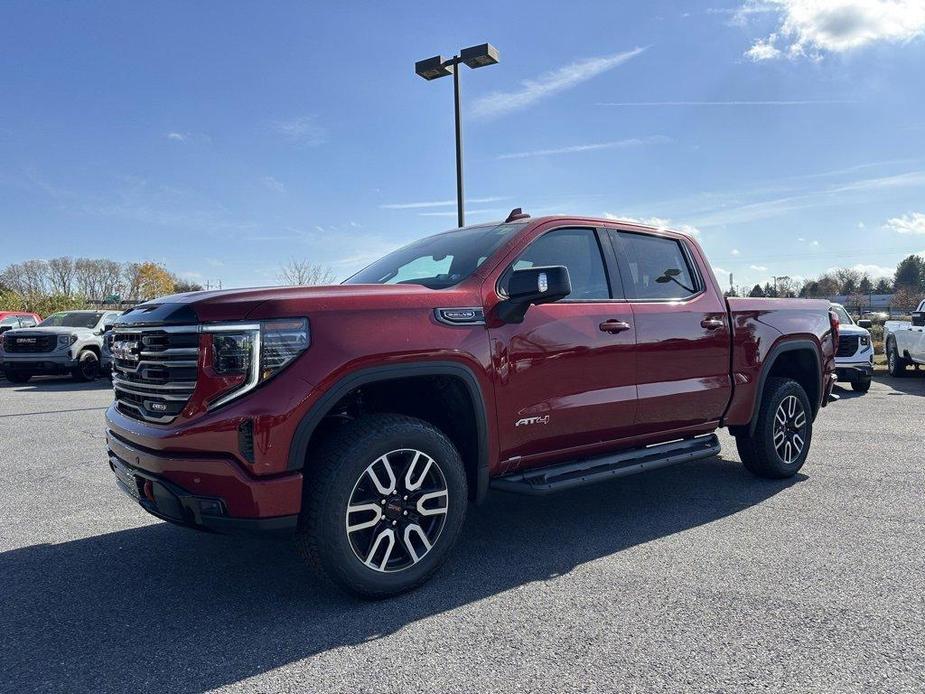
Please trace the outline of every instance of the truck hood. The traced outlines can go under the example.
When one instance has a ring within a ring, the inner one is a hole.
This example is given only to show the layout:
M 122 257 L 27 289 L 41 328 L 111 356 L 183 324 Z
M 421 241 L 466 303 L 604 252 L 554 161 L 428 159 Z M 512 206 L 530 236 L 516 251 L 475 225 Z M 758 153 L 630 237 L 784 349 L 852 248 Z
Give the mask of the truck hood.
M 869 331 L 866 329 L 861 327 L 854 324 L 841 324 L 839 330 L 840 334 L 845 335 L 859 335 L 857 336 L 869 335 Z
M 81 337 L 90 337 L 94 335 L 93 330 L 80 327 L 52 326 L 46 326 L 44 327 L 36 327 L 13 329 L 5 332 L 4 335 L 21 336 L 25 337 L 51 334 L 60 335 L 77 335 Z
M 134 307 L 120 317 L 118 323 L 157 323 L 161 322 L 184 323 L 204 321 L 256 320 L 280 317 L 305 316 L 322 311 L 343 310 L 409 309 L 470 306 L 479 304 L 477 291 L 459 286 L 437 290 L 411 284 L 396 285 L 353 284 L 349 285 L 274 287 L 196 292 L 166 296 Z

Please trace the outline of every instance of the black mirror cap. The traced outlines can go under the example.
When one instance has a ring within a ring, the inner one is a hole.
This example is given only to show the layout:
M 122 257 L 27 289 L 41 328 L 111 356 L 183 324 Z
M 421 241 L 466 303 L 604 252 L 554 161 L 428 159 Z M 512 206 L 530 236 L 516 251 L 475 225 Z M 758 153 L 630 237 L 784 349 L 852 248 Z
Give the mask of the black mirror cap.
M 925 327 L 925 312 L 914 312 L 912 315 L 912 325 L 918 327 Z
M 509 297 L 515 300 L 526 300 L 532 303 L 546 303 L 556 301 L 567 296 L 572 292 L 568 270 L 565 266 L 539 266 L 512 271 L 508 280 L 506 289 Z
M 509 298 L 500 304 L 497 312 L 500 319 L 508 323 L 521 323 L 530 305 L 555 302 L 571 294 L 571 285 L 568 270 L 565 266 L 542 266 L 510 271 L 505 288 Z
M 857 325 L 862 328 L 869 329 L 872 327 L 872 321 L 868 319 L 860 319 L 857 321 Z

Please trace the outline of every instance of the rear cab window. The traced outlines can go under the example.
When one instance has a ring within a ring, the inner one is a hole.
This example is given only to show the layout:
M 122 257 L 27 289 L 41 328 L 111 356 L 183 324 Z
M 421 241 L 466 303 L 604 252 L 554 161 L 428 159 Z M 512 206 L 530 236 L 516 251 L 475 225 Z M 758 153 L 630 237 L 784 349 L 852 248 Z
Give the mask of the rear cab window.
M 678 239 L 650 234 L 624 231 L 608 230 L 614 250 L 624 267 L 624 282 L 627 295 L 635 300 L 648 301 L 682 301 L 693 297 L 703 291 L 703 282 L 684 244 Z

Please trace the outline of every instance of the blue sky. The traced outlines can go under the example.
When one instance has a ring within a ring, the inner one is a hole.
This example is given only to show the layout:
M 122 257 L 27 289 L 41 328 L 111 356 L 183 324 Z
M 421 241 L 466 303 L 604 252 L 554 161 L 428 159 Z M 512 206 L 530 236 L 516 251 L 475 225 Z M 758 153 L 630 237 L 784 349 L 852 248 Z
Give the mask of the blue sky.
M 500 65 L 463 73 L 465 164 L 470 223 L 500 218 L 518 205 L 534 215 L 561 212 L 657 220 L 698 234 L 724 284 L 733 271 L 737 286 L 767 281 L 772 275 L 812 276 L 838 265 L 862 266 L 874 275 L 890 273 L 903 255 L 925 251 L 925 0 L 728 0 L 724 2 L 470 2 L 452 9 L 414 3 L 246 3 L 240 2 L 38 3 L 5 1 L 0 10 L 0 264 L 63 255 L 156 260 L 191 280 L 221 279 L 226 287 L 275 283 L 280 263 L 293 256 L 332 266 L 341 279 L 393 247 L 455 225 L 451 79 L 425 82 L 413 74 L 413 61 L 490 40 L 501 51 Z

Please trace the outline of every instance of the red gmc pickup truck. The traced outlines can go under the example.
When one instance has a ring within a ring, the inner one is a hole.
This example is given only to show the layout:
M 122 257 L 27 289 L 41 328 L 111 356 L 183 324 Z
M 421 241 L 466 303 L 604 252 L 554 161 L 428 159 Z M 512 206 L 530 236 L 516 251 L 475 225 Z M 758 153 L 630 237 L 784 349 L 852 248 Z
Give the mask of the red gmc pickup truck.
M 444 562 L 460 530 L 469 502 L 479 502 L 490 490 L 541 495 L 719 453 L 716 428 L 729 427 L 744 465 L 759 477 L 794 476 L 809 454 L 814 419 L 830 396 L 839 326 L 826 301 L 724 298 L 698 243 L 684 234 L 611 220 L 574 217 L 532 218 L 516 210 L 503 222 L 472 226 L 421 239 L 380 259 L 339 286 L 263 288 L 174 295 L 137 306 L 120 317 L 112 330 L 114 402 L 106 414 L 109 463 L 121 488 L 158 518 L 209 531 L 293 534 L 305 557 L 343 588 L 367 597 L 390 596 L 421 584 Z

